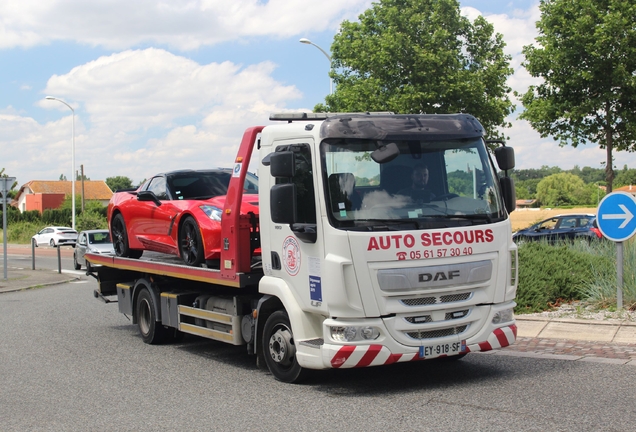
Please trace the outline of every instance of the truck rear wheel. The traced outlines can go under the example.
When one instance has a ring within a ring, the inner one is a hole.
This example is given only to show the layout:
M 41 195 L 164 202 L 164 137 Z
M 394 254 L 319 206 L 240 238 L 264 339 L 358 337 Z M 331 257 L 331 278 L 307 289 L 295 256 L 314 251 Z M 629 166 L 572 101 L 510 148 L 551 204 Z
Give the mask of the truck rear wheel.
M 265 360 L 269 370 L 275 378 L 283 382 L 290 383 L 298 382 L 305 378 L 307 374 L 307 370 L 303 369 L 298 363 L 296 355 L 296 347 L 288 315 L 285 311 L 279 310 L 270 315 L 267 320 L 264 327 L 262 342 L 262 347 Z
M 145 287 L 141 289 L 137 298 L 136 307 L 136 317 L 139 330 L 144 342 L 148 344 L 158 344 L 172 339 L 171 334 L 176 334 L 174 329 L 165 328 L 161 323 L 156 321 L 155 302 L 151 292 Z

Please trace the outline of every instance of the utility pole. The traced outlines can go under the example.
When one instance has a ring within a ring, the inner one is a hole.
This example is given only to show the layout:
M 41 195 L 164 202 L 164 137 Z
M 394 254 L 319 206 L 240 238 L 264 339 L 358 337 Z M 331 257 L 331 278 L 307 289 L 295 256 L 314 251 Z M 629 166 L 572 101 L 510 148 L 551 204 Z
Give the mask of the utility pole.
M 82 213 L 84 212 L 85 208 L 85 201 L 84 182 L 84 173 L 83 164 L 80 165 L 81 171 L 81 207 Z

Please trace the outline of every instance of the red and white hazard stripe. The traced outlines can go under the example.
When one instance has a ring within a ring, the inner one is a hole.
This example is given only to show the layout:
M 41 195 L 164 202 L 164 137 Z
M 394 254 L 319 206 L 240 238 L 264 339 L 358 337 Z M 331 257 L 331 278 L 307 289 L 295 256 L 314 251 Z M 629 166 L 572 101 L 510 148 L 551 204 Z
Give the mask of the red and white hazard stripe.
M 511 344 L 516 340 L 517 332 L 517 328 L 515 324 L 494 330 L 488 338 L 487 341 L 475 344 L 468 345 L 466 351 L 467 352 L 489 351 L 491 350 L 505 347 Z
M 351 345 L 347 346 L 342 346 L 330 360 L 332 368 L 348 368 L 386 365 L 398 362 L 402 362 L 413 361 L 422 359 L 417 352 L 405 354 L 394 354 L 390 352 L 388 348 L 382 345 L 370 345 L 356 346 Z M 466 346 L 465 352 L 487 351 L 508 346 L 516 341 L 517 328 L 514 324 L 509 326 L 497 329 L 493 331 L 486 341 Z

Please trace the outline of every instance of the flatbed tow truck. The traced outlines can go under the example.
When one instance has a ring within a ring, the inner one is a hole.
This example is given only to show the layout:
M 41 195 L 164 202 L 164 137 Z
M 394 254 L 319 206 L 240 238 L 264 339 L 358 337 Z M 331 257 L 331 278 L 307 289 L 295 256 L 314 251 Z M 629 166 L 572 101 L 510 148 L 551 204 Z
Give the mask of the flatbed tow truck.
M 169 343 L 185 333 L 243 346 L 281 382 L 300 382 L 309 369 L 364 367 L 435 358 L 458 359 L 473 351 L 485 351 L 507 346 L 517 338 L 513 312 L 517 283 L 517 246 L 512 242 L 509 212 L 514 211 L 514 186 L 506 171 L 514 167 L 514 152 L 504 144 L 489 152 L 480 123 L 471 115 L 397 115 L 386 113 L 284 113 L 269 117 L 282 123 L 247 128 L 239 148 L 222 215 L 222 250 L 218 268 L 188 267 L 168 255 L 148 254 L 140 259 L 93 254 L 86 255 L 100 284 L 94 295 L 108 302 L 116 295 L 119 311 L 132 317 L 145 343 Z M 245 178 L 253 153 L 258 156 L 260 216 L 239 214 Z M 410 194 L 411 172 L 424 166 L 430 174 L 430 194 L 424 198 Z M 254 243 L 260 244 L 261 256 L 254 256 Z M 491 152 L 503 174 L 497 174 Z

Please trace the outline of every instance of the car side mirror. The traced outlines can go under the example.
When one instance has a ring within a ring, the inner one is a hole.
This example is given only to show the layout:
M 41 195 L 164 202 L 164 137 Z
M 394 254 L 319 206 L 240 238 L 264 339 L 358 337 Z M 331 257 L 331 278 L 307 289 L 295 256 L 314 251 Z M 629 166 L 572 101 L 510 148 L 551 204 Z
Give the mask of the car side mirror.
M 146 202 L 150 201 L 154 202 L 157 206 L 161 206 L 162 204 L 161 202 L 152 191 L 141 191 L 137 193 L 137 200 L 142 202 Z

